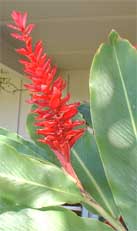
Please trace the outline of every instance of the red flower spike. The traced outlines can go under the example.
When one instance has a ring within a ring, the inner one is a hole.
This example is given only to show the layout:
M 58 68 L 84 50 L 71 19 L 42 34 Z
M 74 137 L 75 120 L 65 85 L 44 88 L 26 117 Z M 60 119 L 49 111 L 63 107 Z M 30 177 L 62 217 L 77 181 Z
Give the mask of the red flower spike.
M 33 48 L 32 43 L 32 38 L 30 34 L 33 29 L 34 25 L 32 24 L 26 25 L 27 17 L 26 11 L 24 14 L 19 12 L 13 11 L 12 16 L 15 25 L 7 25 L 12 29 L 19 32 L 10 34 L 16 39 L 23 41 L 25 45 L 24 47 L 16 50 L 16 52 L 24 56 L 26 59 L 20 61 L 24 66 L 24 71 L 32 82 L 31 84 L 25 84 L 25 87 L 29 90 L 31 94 L 31 98 L 28 102 L 32 104 L 35 103 L 38 107 L 31 113 L 36 113 L 36 126 L 42 127 L 37 129 L 37 134 L 43 137 L 39 139 L 39 141 L 49 145 L 59 160 L 62 166 L 70 175 L 76 179 L 78 183 L 80 188 L 82 187 L 72 167 L 70 157 L 70 150 L 72 146 L 83 134 L 85 130 L 84 128 L 76 128 L 84 124 L 84 122 L 79 120 L 73 121 L 72 118 L 78 113 L 77 107 L 80 103 L 68 104 L 70 96 L 69 94 L 63 98 L 62 90 L 67 86 L 65 82 L 60 75 L 55 81 L 56 70 L 56 66 L 52 67 L 51 65 L 51 61 L 43 51 L 44 50 L 42 41 L 38 41 Z

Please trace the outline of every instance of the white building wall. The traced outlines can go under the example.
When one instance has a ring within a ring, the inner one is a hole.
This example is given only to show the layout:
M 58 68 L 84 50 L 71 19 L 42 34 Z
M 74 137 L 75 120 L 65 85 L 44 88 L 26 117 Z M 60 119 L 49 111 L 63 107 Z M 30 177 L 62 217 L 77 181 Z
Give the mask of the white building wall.
M 12 84 L 12 86 L 2 83 L 0 89 L 0 127 L 4 127 L 11 130 L 12 131 L 18 132 L 19 116 L 19 112 L 20 96 L 20 92 L 18 91 L 14 93 L 11 92 L 14 90 L 14 85 L 19 89 L 21 86 L 21 75 L 0 63 L 0 83 L 4 77 L 5 79 L 6 77 L 6 81 L 10 81 Z

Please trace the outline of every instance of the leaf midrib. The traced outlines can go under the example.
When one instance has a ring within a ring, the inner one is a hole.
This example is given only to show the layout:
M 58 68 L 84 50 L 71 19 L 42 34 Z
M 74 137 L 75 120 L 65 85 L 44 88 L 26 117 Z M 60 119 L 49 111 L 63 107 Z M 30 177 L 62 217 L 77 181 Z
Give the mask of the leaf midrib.
M 121 81 L 124 93 L 127 105 L 127 106 L 129 113 L 130 118 L 133 130 L 136 140 L 137 140 L 137 130 L 136 125 L 135 123 L 133 114 L 132 109 L 131 107 L 129 98 L 126 87 L 123 76 L 119 61 L 117 53 L 116 48 L 117 47 L 113 46 L 114 53 L 116 60 L 117 67 L 119 72 L 119 76 Z
M 72 150 L 72 151 L 75 156 L 77 160 L 80 164 L 82 168 L 86 173 L 86 174 L 89 178 L 95 187 L 97 191 L 102 199 L 104 203 L 113 216 L 115 217 L 115 215 L 113 211 L 109 205 L 109 204 L 106 198 L 105 197 L 105 196 L 101 189 L 97 183 L 95 179 L 91 173 L 87 168 L 86 166 L 82 161 L 77 153 L 74 149 L 73 147 Z
M 10 183 L 12 181 L 16 182 L 15 181 L 20 183 L 23 184 L 28 184 L 34 186 L 43 188 L 53 191 L 60 193 L 64 193 L 68 195 L 75 196 L 79 196 L 73 193 L 67 192 L 62 190 L 58 190 L 57 188 L 46 186 L 48 185 L 45 185 L 35 182 L 21 178 L 17 177 L 2 173 L 0 173 L 0 177 L 1 179 L 5 178 L 9 179 Z

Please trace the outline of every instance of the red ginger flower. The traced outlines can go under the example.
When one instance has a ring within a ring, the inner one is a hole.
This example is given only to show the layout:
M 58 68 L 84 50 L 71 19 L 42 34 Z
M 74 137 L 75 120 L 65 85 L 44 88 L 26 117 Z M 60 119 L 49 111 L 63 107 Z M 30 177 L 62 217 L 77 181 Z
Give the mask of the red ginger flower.
M 66 85 L 65 81 L 60 76 L 55 79 L 56 71 L 57 68 L 51 66 L 51 61 L 43 51 L 44 50 L 42 42 L 38 40 L 33 49 L 32 42 L 32 38 L 30 34 L 34 26 L 33 24 L 26 25 L 27 13 L 23 14 L 19 12 L 13 11 L 12 16 L 15 25 L 9 24 L 8 26 L 18 32 L 10 34 L 15 38 L 25 43 L 25 47 L 16 50 L 19 54 L 24 55 L 27 59 L 19 61 L 24 65 L 24 71 L 32 82 L 31 84 L 25 84 L 26 88 L 29 89 L 30 93 L 32 96 L 28 103 L 37 104 L 37 109 L 32 112 L 37 114 L 36 121 L 37 119 L 36 126 L 41 126 L 41 129 L 37 129 L 37 133 L 43 136 L 39 141 L 48 144 L 55 153 L 61 164 L 67 172 L 73 176 L 75 175 L 70 166 L 70 149 L 74 144 L 83 134 L 85 129 L 81 128 L 76 128 L 77 126 L 82 125 L 84 121 L 77 120 L 73 121 L 72 118 L 76 115 L 78 111 L 77 109 L 78 103 L 68 104 L 70 96 L 69 94 L 63 98 L 62 93 Z

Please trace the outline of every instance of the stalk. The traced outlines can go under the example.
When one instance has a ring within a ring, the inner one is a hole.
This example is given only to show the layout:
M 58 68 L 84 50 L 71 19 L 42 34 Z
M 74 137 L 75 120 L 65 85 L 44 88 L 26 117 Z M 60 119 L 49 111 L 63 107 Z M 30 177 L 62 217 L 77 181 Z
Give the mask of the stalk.
M 87 192 L 83 192 L 84 201 L 83 202 L 88 205 L 95 209 L 98 213 L 100 215 L 104 218 L 118 231 L 127 231 L 123 225 L 117 220 L 114 218 L 97 203 Z

